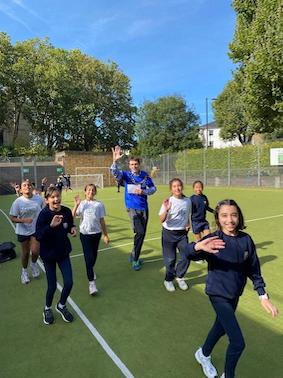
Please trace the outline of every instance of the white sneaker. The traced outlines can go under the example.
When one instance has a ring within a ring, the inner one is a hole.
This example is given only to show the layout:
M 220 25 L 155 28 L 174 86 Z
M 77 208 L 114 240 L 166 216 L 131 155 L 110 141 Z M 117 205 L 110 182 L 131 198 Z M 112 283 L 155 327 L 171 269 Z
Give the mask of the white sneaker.
M 172 292 L 176 291 L 175 290 L 175 287 L 172 281 L 166 281 L 165 279 L 164 284 L 164 285 L 167 291 Z
M 218 376 L 218 374 L 216 368 L 212 365 L 211 360 L 211 356 L 206 357 L 203 354 L 201 346 L 196 352 L 195 355 L 195 357 L 197 361 L 202 367 L 204 375 L 208 378 L 214 378 Z
M 194 263 L 200 264 L 204 264 L 205 262 L 205 260 L 197 260 L 193 262 L 196 262 Z
M 22 268 L 21 279 L 22 284 L 28 284 L 30 281 L 30 279 L 27 271 L 23 269 Z
M 39 277 L 40 275 L 40 270 L 37 262 L 35 263 L 31 263 L 32 277 L 35 278 Z
M 98 289 L 97 289 L 95 281 L 91 281 L 93 282 L 89 282 L 89 294 L 91 295 L 95 295 L 98 291 Z
M 176 277 L 176 281 L 180 289 L 184 291 L 188 290 L 189 287 L 185 281 L 184 278 L 180 278 Z

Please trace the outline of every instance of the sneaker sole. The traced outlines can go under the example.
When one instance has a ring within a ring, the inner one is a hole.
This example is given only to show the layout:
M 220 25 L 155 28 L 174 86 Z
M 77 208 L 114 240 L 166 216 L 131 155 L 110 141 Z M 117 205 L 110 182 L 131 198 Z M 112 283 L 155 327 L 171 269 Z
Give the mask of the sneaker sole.
M 57 309 L 57 305 L 55 308 L 56 310 L 61 316 L 64 321 L 68 323 L 72 322 L 74 320 L 70 321 L 66 319 L 61 311 Z
M 43 321 L 45 325 L 50 325 L 54 323 L 54 321 L 50 323 L 46 322 L 45 319 L 44 312 L 43 314 Z
M 96 296 L 98 293 L 98 289 L 97 291 L 90 293 L 89 294 L 89 295 L 94 296 Z

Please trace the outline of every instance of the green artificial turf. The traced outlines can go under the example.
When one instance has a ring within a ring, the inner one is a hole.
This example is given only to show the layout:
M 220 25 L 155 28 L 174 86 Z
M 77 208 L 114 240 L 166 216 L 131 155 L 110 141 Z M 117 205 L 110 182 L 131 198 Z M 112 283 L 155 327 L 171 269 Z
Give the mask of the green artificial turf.
M 150 218 L 146 239 L 141 256 L 145 262 L 141 271 L 136 272 L 131 269 L 128 258 L 132 245 L 132 234 L 123 201 L 123 193 L 116 193 L 116 187 L 99 190 L 97 198 L 105 204 L 107 214 L 106 221 L 111 242 L 107 247 L 101 241 L 99 254 L 95 268 L 99 293 L 95 298 L 88 295 L 88 285 L 83 257 L 77 255 L 83 252 L 78 238 L 71 238 L 73 247 L 72 258 L 74 285 L 71 296 L 77 305 L 135 377 L 170 378 L 203 378 L 201 369 L 194 359 L 194 352 L 202 344 L 214 319 L 214 313 L 204 292 L 206 264 L 200 265 L 192 262 L 186 277 L 190 287 L 189 291 L 169 293 L 163 288 L 164 272 L 160 241 L 161 229 L 158 214 L 162 201 L 168 194 L 168 187 L 160 186 L 156 194 L 150 197 Z M 55 324 L 47 326 L 42 323 L 42 310 L 44 305 L 46 282 L 44 274 L 38 279 L 25 286 L 20 283 L 20 268 L 19 247 L 17 243 L 17 259 L 0 265 L 0 285 L 1 311 L 0 332 L 1 378 L 23 377 L 102 378 L 122 377 L 121 373 L 77 315 L 73 324 L 66 324 L 57 315 Z M 247 230 L 255 241 L 268 291 L 272 300 L 279 308 L 283 298 L 282 276 L 283 266 L 282 252 L 283 238 L 283 211 L 282 190 L 231 188 L 206 188 L 205 192 L 213 208 L 220 199 L 234 198 L 242 209 L 248 226 Z M 238 316 L 247 345 L 237 369 L 237 376 L 242 378 L 279 378 L 283 377 L 281 360 L 283 325 L 281 315 L 273 320 L 262 308 L 249 282 L 238 307 Z M 223 338 L 216 346 L 213 355 L 213 361 L 221 376 L 223 369 L 227 339 Z M 14 231 L 4 216 L 0 213 L 0 241 L 15 241 Z M 14 196 L 0 196 L 0 207 L 7 215 Z M 74 192 L 63 193 L 63 204 L 73 207 Z M 185 194 L 191 195 L 191 187 L 185 187 Z M 212 216 L 208 213 L 208 219 L 213 226 Z M 54 304 L 59 295 L 58 291 L 55 296 Z M 57 277 L 61 283 L 60 271 Z

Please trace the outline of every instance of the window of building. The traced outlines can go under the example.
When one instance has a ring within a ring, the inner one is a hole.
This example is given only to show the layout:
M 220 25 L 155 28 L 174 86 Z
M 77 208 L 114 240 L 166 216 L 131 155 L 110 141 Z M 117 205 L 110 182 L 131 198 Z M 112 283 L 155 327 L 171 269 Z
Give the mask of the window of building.
M 213 130 L 209 130 L 209 136 L 213 136 Z
M 213 141 L 209 141 L 209 147 L 212 147 L 213 149 Z

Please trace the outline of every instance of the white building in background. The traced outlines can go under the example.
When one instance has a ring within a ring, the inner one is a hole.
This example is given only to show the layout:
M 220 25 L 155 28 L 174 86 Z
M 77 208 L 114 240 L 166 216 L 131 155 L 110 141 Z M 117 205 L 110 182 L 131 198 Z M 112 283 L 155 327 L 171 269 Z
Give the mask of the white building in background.
M 235 147 L 242 146 L 242 145 L 238 138 L 233 139 L 235 140 L 229 141 L 224 141 L 220 136 L 220 129 L 221 128 L 217 127 L 216 122 L 211 122 L 207 124 L 205 124 L 200 126 L 200 131 L 199 135 L 201 140 L 203 141 L 203 145 L 206 147 L 216 148 Z

